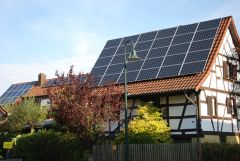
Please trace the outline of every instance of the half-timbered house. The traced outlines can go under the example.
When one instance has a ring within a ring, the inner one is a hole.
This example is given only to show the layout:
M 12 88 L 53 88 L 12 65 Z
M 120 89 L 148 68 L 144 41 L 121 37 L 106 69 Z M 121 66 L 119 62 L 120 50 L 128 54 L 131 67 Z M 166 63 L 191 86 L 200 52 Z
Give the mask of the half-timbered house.
M 138 56 L 143 58 L 143 62 L 129 62 L 128 67 L 128 82 L 129 111 L 133 116 L 136 112 L 137 106 L 142 102 L 152 102 L 158 106 L 171 129 L 171 134 L 176 141 L 196 142 L 198 139 L 202 142 L 216 142 L 239 143 L 240 114 L 239 83 L 239 63 L 238 50 L 240 42 L 232 16 L 223 18 L 161 30 L 155 31 L 108 41 L 98 59 L 92 71 L 97 77 L 99 87 L 109 80 L 113 80 L 119 83 L 123 83 L 123 72 L 122 68 L 124 41 L 131 40 L 135 43 L 135 50 L 137 50 Z M 116 129 L 116 123 L 112 123 L 110 130 Z M 120 119 L 124 120 L 124 111 L 122 111 Z

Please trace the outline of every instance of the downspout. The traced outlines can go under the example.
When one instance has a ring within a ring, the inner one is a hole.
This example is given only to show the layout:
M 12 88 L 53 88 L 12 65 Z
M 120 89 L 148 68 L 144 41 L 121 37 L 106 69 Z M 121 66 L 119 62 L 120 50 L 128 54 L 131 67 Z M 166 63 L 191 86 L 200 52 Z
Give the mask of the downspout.
M 197 124 L 196 122 L 197 136 L 197 143 L 201 143 L 200 142 L 199 135 L 200 137 L 199 132 L 200 132 L 199 127 L 199 108 L 197 104 L 188 96 L 186 91 L 184 91 L 185 97 L 195 106 L 196 110 L 196 120 Z
M 196 122 L 197 134 L 197 159 L 196 157 L 197 161 L 201 161 L 202 159 L 201 146 L 199 136 L 199 131 L 200 133 L 199 128 L 200 123 L 199 120 L 199 106 L 188 96 L 186 91 L 184 91 L 185 96 L 196 108 L 196 120 L 197 124 Z M 196 100 L 197 102 L 199 92 L 194 93 L 196 94 Z

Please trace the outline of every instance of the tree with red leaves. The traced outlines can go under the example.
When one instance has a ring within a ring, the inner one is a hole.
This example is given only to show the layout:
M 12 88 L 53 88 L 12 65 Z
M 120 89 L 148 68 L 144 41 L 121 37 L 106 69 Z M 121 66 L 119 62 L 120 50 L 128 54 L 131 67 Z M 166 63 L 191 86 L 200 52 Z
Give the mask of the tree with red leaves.
M 116 85 L 112 84 L 102 87 L 94 87 L 94 78 L 89 74 L 84 74 L 80 73 L 76 76 L 73 71 L 73 67 L 71 67 L 67 75 L 61 74 L 56 73 L 57 79 L 56 85 L 48 90 L 49 96 L 51 100 L 53 105 L 53 110 L 55 114 L 56 112 L 55 118 L 58 123 L 63 126 L 67 126 L 71 132 L 75 132 L 78 136 L 82 138 L 89 143 L 93 143 L 97 136 L 103 133 L 104 125 L 109 121 L 118 120 L 121 107 L 122 99 L 122 95 Z

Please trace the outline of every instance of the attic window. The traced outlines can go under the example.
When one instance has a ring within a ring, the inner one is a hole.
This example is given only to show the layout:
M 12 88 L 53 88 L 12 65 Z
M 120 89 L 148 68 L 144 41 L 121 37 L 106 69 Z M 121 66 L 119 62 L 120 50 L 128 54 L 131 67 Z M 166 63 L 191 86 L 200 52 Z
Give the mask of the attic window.
M 208 115 L 212 116 L 216 116 L 218 111 L 217 108 L 217 102 L 216 97 L 211 96 L 207 96 L 207 103 L 208 111 Z
M 237 65 L 235 65 L 228 63 L 225 61 L 223 63 L 223 78 L 226 79 L 231 79 L 236 80 L 237 78 Z

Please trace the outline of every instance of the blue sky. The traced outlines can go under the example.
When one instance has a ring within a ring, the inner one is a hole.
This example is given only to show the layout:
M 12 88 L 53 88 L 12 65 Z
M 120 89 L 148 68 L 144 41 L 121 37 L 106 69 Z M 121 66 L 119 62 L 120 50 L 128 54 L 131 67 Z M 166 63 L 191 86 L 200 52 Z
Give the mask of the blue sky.
M 107 40 L 168 27 L 170 27 L 232 15 L 235 21 L 238 31 L 240 31 L 240 12 L 239 8 L 240 0 L 144 0 L 47 0 L 0 0 L 0 70 L 1 74 L 0 85 L 0 95 L 13 83 L 23 82 L 37 80 L 37 75 L 41 72 L 46 73 L 48 78 L 54 77 L 55 71 L 67 72 L 70 65 L 74 65 L 75 72 L 90 72 L 90 71 Z

